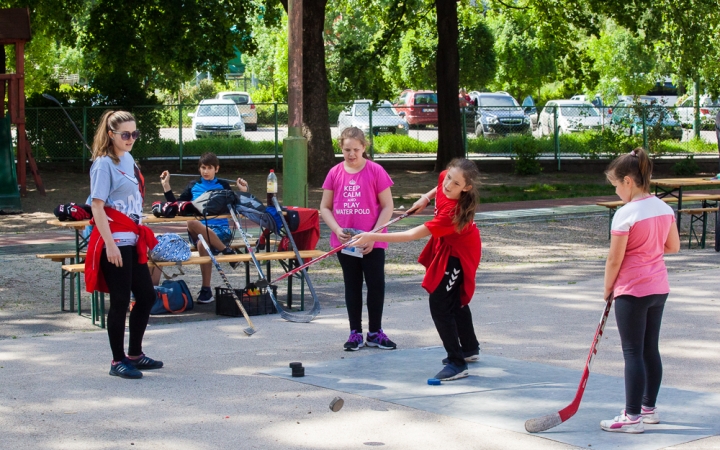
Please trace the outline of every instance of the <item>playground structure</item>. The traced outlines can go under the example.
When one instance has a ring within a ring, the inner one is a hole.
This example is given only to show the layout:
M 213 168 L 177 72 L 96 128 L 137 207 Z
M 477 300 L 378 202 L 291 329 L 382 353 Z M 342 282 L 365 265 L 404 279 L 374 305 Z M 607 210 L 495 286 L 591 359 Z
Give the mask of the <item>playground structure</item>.
M 25 126 L 24 46 L 31 38 L 29 10 L 25 8 L 0 9 L 0 45 L 15 45 L 15 73 L 0 73 L 0 125 L 1 129 L 0 134 L 0 166 L 3 176 L 0 182 L 0 206 L 6 205 L 19 209 L 20 204 L 17 195 L 19 185 L 19 194 L 24 197 L 27 193 L 26 178 L 28 164 L 39 193 L 45 196 L 45 190 L 27 138 Z M 17 178 L 15 178 L 14 156 L 10 128 L 11 123 L 16 125 L 17 155 Z M 5 99 L 7 91 L 7 119 L 5 115 Z M 5 68 L 5 61 L 1 61 L 1 67 Z

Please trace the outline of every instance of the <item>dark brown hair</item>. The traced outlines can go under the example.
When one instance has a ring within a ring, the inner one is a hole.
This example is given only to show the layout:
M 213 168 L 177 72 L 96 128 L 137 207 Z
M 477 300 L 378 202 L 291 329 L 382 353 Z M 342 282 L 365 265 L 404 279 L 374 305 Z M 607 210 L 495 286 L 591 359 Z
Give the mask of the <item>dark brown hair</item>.
M 462 231 L 468 224 L 473 222 L 476 208 L 479 203 L 479 193 L 478 188 L 480 181 L 480 174 L 477 165 L 472 161 L 462 158 L 455 158 L 448 164 L 447 169 L 455 168 L 459 170 L 462 174 L 466 184 L 470 186 L 470 190 L 462 192 L 458 201 L 453 221 L 458 232 Z
M 368 144 L 363 131 L 356 127 L 348 127 L 343 130 L 340 136 L 339 141 L 341 150 L 345 139 L 357 139 L 366 150 Z M 363 151 L 362 157 L 366 159 L 370 159 L 366 151 Z
M 198 168 L 204 165 L 207 166 L 212 166 L 217 169 L 220 165 L 218 157 L 212 152 L 206 152 L 201 155 L 198 164 Z
M 92 161 L 102 156 L 109 156 L 115 164 L 119 164 L 119 157 L 115 154 L 112 141 L 107 131 L 115 131 L 120 124 L 127 122 L 136 122 L 134 116 L 130 113 L 126 111 L 117 111 L 107 110 L 102 115 L 94 137 L 92 148 Z
M 647 153 L 642 147 L 638 147 L 628 154 L 620 156 L 611 162 L 605 172 L 606 177 L 610 182 L 623 180 L 625 176 L 629 176 L 640 189 L 645 193 L 650 193 L 650 181 L 652 174 L 653 165 Z

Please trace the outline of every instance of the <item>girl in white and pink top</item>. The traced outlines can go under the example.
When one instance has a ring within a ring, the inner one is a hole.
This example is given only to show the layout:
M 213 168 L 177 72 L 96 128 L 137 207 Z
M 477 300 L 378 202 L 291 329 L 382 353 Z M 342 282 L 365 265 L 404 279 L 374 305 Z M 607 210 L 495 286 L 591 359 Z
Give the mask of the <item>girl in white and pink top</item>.
M 331 169 L 323 184 L 323 195 L 320 208 L 322 218 L 332 231 L 330 242 L 333 247 L 346 243 L 354 234 L 371 230 L 389 221 L 393 211 L 393 201 L 390 189 L 393 183 L 386 171 L 379 165 L 369 160 L 365 152 L 366 144 L 364 133 L 355 126 L 343 130 L 340 140 L 344 161 Z M 397 346 L 382 331 L 382 316 L 384 304 L 385 284 L 384 266 L 386 242 L 372 242 L 362 248 L 350 248 L 337 254 L 342 268 L 345 286 L 345 298 L 350 325 L 350 336 L 344 346 L 345 350 L 356 351 L 365 345 L 362 332 L 362 293 L 363 279 L 367 287 L 367 305 L 369 321 L 367 339 L 367 345 L 385 349 L 393 349 Z
M 643 148 L 637 148 L 630 153 L 619 157 L 611 163 L 606 172 L 607 178 L 615 188 L 618 196 L 626 203 L 614 216 L 611 229 L 611 243 L 605 271 L 605 287 L 604 298 L 615 301 L 615 314 L 624 355 L 626 403 L 625 409 L 614 419 L 601 421 L 601 429 L 614 432 L 639 433 L 644 432 L 644 424 L 659 424 L 656 402 L 662 378 L 662 364 L 659 352 L 659 335 L 664 306 L 670 290 L 667 271 L 664 261 L 664 254 L 678 252 L 680 244 L 673 209 L 650 193 L 650 180 L 652 172 L 652 163 Z

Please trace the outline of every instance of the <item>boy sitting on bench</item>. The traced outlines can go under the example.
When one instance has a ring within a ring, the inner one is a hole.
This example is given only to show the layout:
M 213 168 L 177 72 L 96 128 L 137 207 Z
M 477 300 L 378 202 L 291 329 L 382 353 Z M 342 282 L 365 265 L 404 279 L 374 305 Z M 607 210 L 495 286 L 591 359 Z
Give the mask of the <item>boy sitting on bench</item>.
M 178 201 L 190 201 L 194 200 L 206 191 L 223 189 L 230 190 L 231 186 L 226 180 L 215 178 L 220 168 L 219 160 L 214 153 L 206 152 L 199 159 L 199 170 L 201 177 L 190 182 L 176 200 L 170 185 L 170 175 L 168 171 L 163 171 L 160 177 L 166 200 L 171 202 Z M 233 254 L 234 250 L 229 245 L 233 236 L 233 230 L 229 227 L 229 219 L 207 219 L 207 225 L 197 220 L 187 222 L 188 235 L 202 257 L 208 255 L 203 245 L 197 245 L 198 235 L 202 233 L 213 250 L 213 254 Z M 210 285 L 212 270 L 211 263 L 201 265 L 202 286 L 196 301 L 200 303 L 212 303 L 214 299 Z M 238 178 L 236 184 L 241 192 L 248 192 L 248 184 L 243 178 Z

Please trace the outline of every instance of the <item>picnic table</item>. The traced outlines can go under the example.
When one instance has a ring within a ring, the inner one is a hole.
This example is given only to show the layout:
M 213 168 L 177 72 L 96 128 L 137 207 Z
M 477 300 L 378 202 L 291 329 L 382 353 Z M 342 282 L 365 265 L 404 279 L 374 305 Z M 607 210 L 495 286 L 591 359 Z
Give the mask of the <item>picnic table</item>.
M 681 215 L 683 208 L 683 188 L 703 186 L 704 187 L 720 187 L 720 179 L 716 178 L 703 178 L 698 177 L 694 178 L 675 178 L 651 179 L 650 183 L 651 187 L 655 187 L 655 193 L 658 198 L 673 197 L 677 199 L 677 208 L 676 219 L 678 230 L 680 229 L 681 221 Z
M 61 271 L 61 310 L 64 310 L 65 288 L 65 280 L 70 277 L 70 310 L 73 311 L 73 301 L 77 296 L 78 314 L 81 313 L 80 303 L 81 299 L 80 275 L 84 269 L 83 261 L 89 237 L 84 235 L 84 231 L 91 221 L 61 221 L 54 219 L 46 222 L 51 225 L 75 231 L 75 251 L 61 254 L 49 254 L 35 255 L 39 258 L 62 262 Z M 317 210 L 305 208 L 291 208 L 298 211 L 300 218 L 300 226 L 293 234 L 302 258 L 307 259 L 316 257 L 323 253 L 314 249 L 320 237 L 319 220 L 319 214 Z M 292 252 L 282 251 L 271 252 L 271 244 L 277 244 L 277 240 L 266 239 L 265 252 L 258 253 L 258 259 L 266 262 L 265 276 L 270 280 L 270 261 L 277 261 L 285 271 L 291 270 L 294 264 L 301 264 Z M 167 218 L 151 216 L 144 216 L 142 220 L 143 225 L 159 225 L 176 224 L 193 220 L 203 220 L 192 216 L 176 216 L 172 218 Z M 250 281 L 249 254 L 238 254 L 234 255 L 221 255 L 216 258 L 221 262 L 245 262 L 246 282 Z M 104 312 L 104 307 L 101 307 L 102 313 L 98 313 L 97 296 L 93 295 L 93 300 L 91 304 L 91 313 L 93 324 L 99 318 L 104 327 L 104 317 L 100 317 Z M 304 289 L 305 279 L 308 275 L 304 271 L 296 275 L 300 280 L 301 310 L 304 310 Z M 182 264 L 201 264 L 209 262 L 209 258 L 205 257 L 193 256 L 191 260 Z M 288 277 L 288 308 L 292 305 L 292 277 Z M 237 244 L 233 243 L 233 247 L 240 250 L 244 249 L 244 243 Z M 215 216 L 211 218 L 231 218 L 230 214 Z M 156 266 L 168 266 L 164 263 L 157 263 Z M 70 265 L 65 264 L 66 259 L 70 259 Z M 154 262 L 149 261 L 149 266 L 153 266 Z M 313 300 L 317 303 L 317 299 L 313 294 Z

